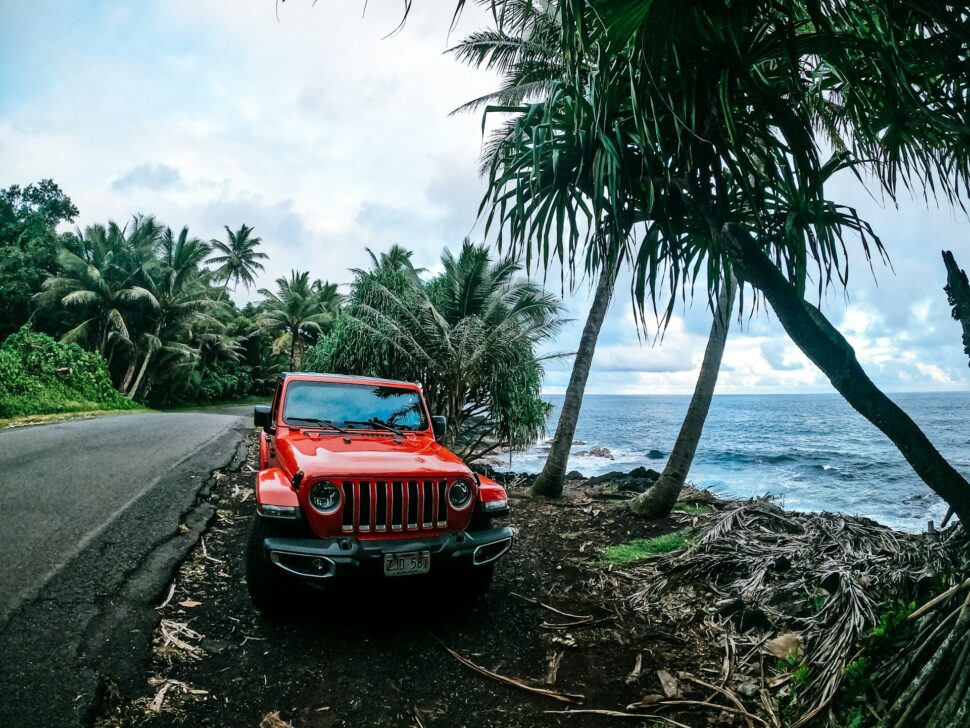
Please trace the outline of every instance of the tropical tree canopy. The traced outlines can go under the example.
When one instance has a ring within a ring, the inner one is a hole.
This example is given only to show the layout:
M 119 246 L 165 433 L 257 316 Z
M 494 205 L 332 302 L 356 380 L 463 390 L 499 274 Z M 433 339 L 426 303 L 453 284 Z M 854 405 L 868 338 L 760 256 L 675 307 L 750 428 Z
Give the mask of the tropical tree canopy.
M 318 280 L 310 281 L 309 272 L 291 271 L 290 278 L 277 278 L 277 292 L 260 288 L 260 293 L 265 297 L 258 323 L 277 336 L 274 342 L 274 350 L 279 353 L 287 352 L 289 356 L 289 367 L 295 370 L 300 364 L 304 351 L 330 329 L 339 314 L 341 301 L 336 285 Z
M 633 294 L 639 306 L 651 303 L 665 282 L 673 295 L 706 276 L 712 298 L 731 262 L 721 233 L 725 224 L 736 223 L 754 232 L 773 261 L 801 291 L 812 274 L 818 287 L 847 279 L 846 233 L 857 236 L 868 255 L 880 244 L 854 210 L 825 198 L 825 182 L 839 170 L 870 171 L 885 193 L 893 198 L 901 186 L 923 188 L 924 182 L 954 200 L 968 169 L 967 54 L 960 17 L 943 3 L 849 2 L 741 2 L 688 5 L 670 0 L 653 2 L 574 0 L 551 4 L 517 1 L 495 2 L 501 32 L 520 37 L 524 27 L 545 26 L 550 7 L 558 15 L 564 76 L 547 84 L 539 102 L 486 107 L 487 112 L 514 113 L 505 142 L 489 166 L 490 193 L 483 207 L 500 240 L 546 261 L 555 256 L 571 266 L 578 255 L 591 268 L 626 251 L 636 268 Z M 645 224 L 624 246 L 601 246 L 602 238 L 588 233 L 609 224 L 621 230 L 632 220 Z
M 404 379 L 422 383 L 432 414 L 443 414 L 449 419 L 445 441 L 467 460 L 474 460 L 500 447 L 523 448 L 532 443 L 544 432 L 548 407 L 540 398 L 542 368 L 535 347 L 554 336 L 563 324 L 559 300 L 519 276 L 521 266 L 510 259 L 493 260 L 485 247 L 466 241 L 457 257 L 446 249 L 442 257 L 443 272 L 424 282 L 410 263 L 410 255 L 374 256 L 371 270 L 358 270 L 344 315 L 331 334 L 322 340 L 307 357 L 306 367 L 314 370 Z
M 72 223 L 79 212 L 68 196 L 50 179 L 22 187 L 15 185 L 0 191 L 0 341 L 17 330 L 38 313 L 31 306 L 31 300 L 46 278 L 57 270 L 57 249 L 69 244 L 71 235 L 56 232 L 60 223 Z M 43 326 L 55 325 L 44 312 L 39 323 Z
M 52 265 L 57 271 L 47 276 L 34 299 L 48 330 L 103 356 L 112 384 L 130 399 L 158 404 L 213 401 L 269 391 L 277 373 L 282 370 L 282 359 L 273 353 L 273 336 L 257 323 L 258 312 L 252 305 L 241 311 L 231 302 L 224 286 L 216 284 L 216 276 L 206 265 L 211 246 L 191 234 L 187 226 L 176 232 L 150 217 L 136 216 L 127 224 L 98 224 L 55 238 L 60 242 Z

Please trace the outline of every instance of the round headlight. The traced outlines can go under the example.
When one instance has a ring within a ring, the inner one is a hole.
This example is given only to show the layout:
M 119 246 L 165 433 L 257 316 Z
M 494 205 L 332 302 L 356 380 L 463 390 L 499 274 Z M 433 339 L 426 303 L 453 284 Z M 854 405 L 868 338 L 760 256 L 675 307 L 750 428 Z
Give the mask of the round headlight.
M 341 494 L 339 490 L 333 483 L 327 482 L 318 482 L 311 487 L 308 494 L 308 499 L 311 506 L 318 512 L 324 514 L 332 514 L 339 508 L 341 501 Z
M 451 506 L 456 510 L 460 510 L 466 507 L 470 503 L 472 496 L 471 486 L 466 481 L 456 481 L 451 486 L 448 495 L 448 499 Z

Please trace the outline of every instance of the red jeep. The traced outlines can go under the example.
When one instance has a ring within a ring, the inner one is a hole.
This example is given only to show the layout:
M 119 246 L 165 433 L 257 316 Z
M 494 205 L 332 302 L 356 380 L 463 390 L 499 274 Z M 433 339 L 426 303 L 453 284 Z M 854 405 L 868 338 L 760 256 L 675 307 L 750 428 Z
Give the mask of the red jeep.
M 251 527 L 246 559 L 248 590 L 256 607 L 267 610 L 281 605 L 281 592 L 293 578 L 317 583 L 354 574 L 389 577 L 449 574 L 451 583 L 470 596 L 483 594 L 490 585 L 494 564 L 511 546 L 514 531 L 508 527 L 493 527 L 491 518 L 508 514 L 507 494 L 502 486 L 471 471 L 465 463 L 438 443 L 446 428 L 445 417 L 430 417 L 420 385 L 399 381 L 329 374 L 289 373 L 280 377 L 271 406 L 256 406 L 253 423 L 260 428 L 260 463 L 256 483 L 256 510 Z

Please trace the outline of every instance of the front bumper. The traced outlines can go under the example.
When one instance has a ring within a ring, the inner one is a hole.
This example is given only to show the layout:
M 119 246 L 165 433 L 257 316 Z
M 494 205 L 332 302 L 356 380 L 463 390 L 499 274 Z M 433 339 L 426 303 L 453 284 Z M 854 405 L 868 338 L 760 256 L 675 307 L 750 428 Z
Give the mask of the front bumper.
M 506 553 L 511 546 L 514 534 L 510 526 L 481 531 L 443 534 L 439 536 L 386 540 L 362 540 L 348 536 L 339 536 L 326 539 L 266 538 L 263 543 L 264 550 L 270 561 L 283 570 L 300 577 L 311 579 L 325 579 L 359 574 L 366 575 L 383 576 L 384 556 L 388 554 L 426 551 L 430 553 L 430 574 L 435 574 L 478 567 L 495 561 Z

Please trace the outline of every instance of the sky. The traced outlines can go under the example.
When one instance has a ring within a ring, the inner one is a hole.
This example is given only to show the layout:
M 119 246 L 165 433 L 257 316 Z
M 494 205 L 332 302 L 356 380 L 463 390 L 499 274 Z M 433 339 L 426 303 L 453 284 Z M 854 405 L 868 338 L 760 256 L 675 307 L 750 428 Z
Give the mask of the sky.
M 457 249 L 464 237 L 483 240 L 476 217 L 484 186 L 477 172 L 482 136 L 480 114 L 449 116 L 461 103 L 496 88 L 494 76 L 459 65 L 445 50 L 465 34 L 488 24 L 480 8 L 469 7 L 449 34 L 453 2 L 416 1 L 406 25 L 395 33 L 404 3 L 354 0 L 290 0 L 277 6 L 272 0 L 171 0 L 133 3 L 0 0 L 0 188 L 52 177 L 78 205 L 80 226 L 145 212 L 205 239 L 225 236 L 223 226 L 253 225 L 270 257 L 258 285 L 268 287 L 292 269 L 309 269 L 315 277 L 346 285 L 353 279 L 349 269 L 368 265 L 366 246 L 378 252 L 398 243 L 413 250 L 416 264 L 435 271 L 443 248 Z M 950 248 L 964 268 L 970 268 L 970 224 L 964 214 L 918 200 L 901 199 L 898 208 L 874 198 L 852 177 L 835 180 L 828 197 L 857 207 L 885 242 L 893 267 L 876 264 L 873 275 L 859 249 L 851 250 L 849 290 L 831 289 L 821 301 L 822 310 L 850 341 L 871 378 L 886 391 L 969 390 L 970 369 L 942 290 L 946 277 L 939 251 Z M 599 342 L 587 390 L 591 393 L 664 394 L 692 392 L 710 326 L 706 295 L 680 306 L 661 342 L 649 331 L 637 335 L 627 277 L 622 277 Z M 831 392 L 827 379 L 794 347 L 778 322 L 763 311 L 733 322 L 717 388 L 718 393 Z M 571 321 L 544 353 L 574 352 L 591 302 L 588 279 L 563 292 L 559 272 L 533 272 L 564 299 Z M 546 361 L 545 392 L 563 392 L 568 381 L 570 359 Z M 257 297 L 240 289 L 238 302 Z

